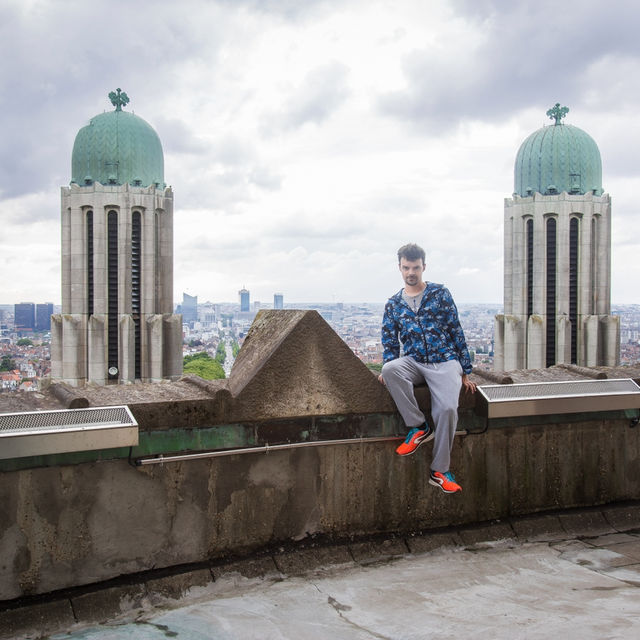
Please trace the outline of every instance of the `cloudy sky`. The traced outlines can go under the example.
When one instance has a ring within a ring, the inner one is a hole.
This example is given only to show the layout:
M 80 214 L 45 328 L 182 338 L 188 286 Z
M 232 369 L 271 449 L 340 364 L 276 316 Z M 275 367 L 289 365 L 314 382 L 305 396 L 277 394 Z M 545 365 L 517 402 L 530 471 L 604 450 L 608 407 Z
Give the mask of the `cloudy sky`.
M 72 148 L 76 133 L 92 116 L 112 108 L 106 94 L 120 86 L 132 99 L 127 107 L 155 127 L 165 152 L 165 179 L 175 194 L 174 299 L 180 301 L 183 290 L 205 301 L 236 301 L 240 287 L 250 288 L 252 299 L 272 303 L 274 291 L 284 293 L 285 301 L 383 301 L 401 286 L 395 255 L 398 246 L 414 240 L 427 249 L 427 279 L 447 284 L 458 302 L 502 302 L 503 200 L 513 192 L 513 164 L 519 145 L 531 133 L 549 122 L 544 112 L 558 101 L 571 109 L 565 122 L 583 128 L 598 142 L 603 162 L 603 185 L 613 200 L 613 303 L 640 303 L 640 217 L 637 204 L 640 191 L 640 7 L 636 0 L 520 0 L 139 0 L 0 0 L 0 133 L 0 303 L 60 301 L 60 187 L 70 182 Z

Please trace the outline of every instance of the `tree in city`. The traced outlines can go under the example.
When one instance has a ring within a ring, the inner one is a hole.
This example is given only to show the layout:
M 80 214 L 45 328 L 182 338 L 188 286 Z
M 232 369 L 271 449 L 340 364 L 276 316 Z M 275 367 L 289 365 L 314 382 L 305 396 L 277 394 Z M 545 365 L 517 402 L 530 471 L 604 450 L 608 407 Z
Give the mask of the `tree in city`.
M 32 340 L 28 338 L 21 338 L 16 342 L 17 346 L 33 346 L 33 344 L 34 344 Z
M 16 364 L 14 360 L 8 355 L 3 355 L 0 361 L 0 371 L 12 371 L 16 369 Z
M 226 343 L 222 341 L 218 344 L 215 359 L 222 367 L 226 359 Z
M 221 379 L 225 379 L 225 374 L 221 364 L 205 352 L 200 352 L 195 354 L 183 357 L 183 372 L 193 374 L 208 380 Z

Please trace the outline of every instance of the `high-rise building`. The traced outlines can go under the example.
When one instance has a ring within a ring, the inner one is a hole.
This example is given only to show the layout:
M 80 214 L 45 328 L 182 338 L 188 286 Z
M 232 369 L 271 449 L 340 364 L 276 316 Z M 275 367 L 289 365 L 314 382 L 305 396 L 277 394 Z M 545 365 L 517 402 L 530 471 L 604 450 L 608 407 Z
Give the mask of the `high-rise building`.
M 275 293 L 274 296 L 273 308 L 275 309 L 279 309 L 280 310 L 284 308 L 283 298 L 283 294 L 281 293 Z
M 35 328 L 35 304 L 23 302 L 14 304 L 14 323 L 16 331 L 25 330 L 33 331 Z
M 192 329 L 194 324 L 198 319 L 198 300 L 197 296 L 192 296 L 183 292 L 183 301 L 181 307 L 182 318 L 184 324 L 188 324 Z
M 88 381 L 93 383 L 151 381 L 178 377 L 182 371 L 182 319 L 173 313 L 173 192 L 164 184 L 164 161 L 161 143 L 154 129 L 140 117 L 121 110 L 130 100 L 119 90 L 108 94 L 115 109 L 95 116 L 77 134 L 73 148 L 71 185 L 61 189 L 62 247 L 62 313 L 52 317 L 51 338 L 52 377 L 78 386 Z
M 35 327 L 36 331 L 49 331 L 51 327 L 51 317 L 53 313 L 53 303 L 45 303 L 41 304 L 37 304 L 36 308 Z
M 250 312 L 250 292 L 243 287 L 238 293 L 240 302 L 240 312 Z
M 561 122 L 569 110 L 557 104 L 546 113 L 555 122 L 532 133 L 521 145 L 515 160 L 515 184 L 513 196 L 504 200 L 504 314 L 495 318 L 495 370 L 544 368 L 559 363 L 571 363 L 584 366 L 615 365 L 619 362 L 620 340 L 619 317 L 611 315 L 611 197 L 603 192 L 601 158 L 596 142 L 581 129 Z

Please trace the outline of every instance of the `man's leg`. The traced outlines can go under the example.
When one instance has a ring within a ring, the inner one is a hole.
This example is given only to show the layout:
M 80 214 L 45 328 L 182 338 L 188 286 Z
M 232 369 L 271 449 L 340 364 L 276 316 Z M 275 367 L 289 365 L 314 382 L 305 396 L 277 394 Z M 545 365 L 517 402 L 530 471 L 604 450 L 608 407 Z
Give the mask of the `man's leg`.
M 386 386 L 396 405 L 399 412 L 408 428 L 421 427 L 425 422 L 424 413 L 419 409 L 414 392 L 414 384 L 423 383 L 424 378 L 414 359 L 406 356 L 385 363 L 381 373 Z
M 462 369 L 457 359 L 441 363 L 423 365 L 423 370 L 431 395 L 431 412 L 435 427 L 435 434 L 431 470 L 442 473 L 449 471 L 450 453 L 453 445 L 458 418 L 458 404 L 462 381 Z

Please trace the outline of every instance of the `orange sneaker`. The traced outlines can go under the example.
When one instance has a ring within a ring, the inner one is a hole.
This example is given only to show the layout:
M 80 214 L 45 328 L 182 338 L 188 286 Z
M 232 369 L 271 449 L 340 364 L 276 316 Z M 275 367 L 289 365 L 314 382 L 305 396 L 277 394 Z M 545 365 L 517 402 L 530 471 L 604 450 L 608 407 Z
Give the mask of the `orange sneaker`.
M 396 452 L 398 455 L 405 456 L 414 453 L 421 444 L 434 438 L 434 430 L 426 423 L 423 428 L 414 427 L 409 432 L 404 442 L 396 448 Z
M 431 471 L 429 481 L 430 484 L 438 487 L 445 493 L 454 493 L 462 490 L 461 486 L 455 482 L 455 478 L 452 472 L 449 471 L 442 473 L 435 471 Z

